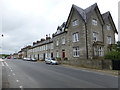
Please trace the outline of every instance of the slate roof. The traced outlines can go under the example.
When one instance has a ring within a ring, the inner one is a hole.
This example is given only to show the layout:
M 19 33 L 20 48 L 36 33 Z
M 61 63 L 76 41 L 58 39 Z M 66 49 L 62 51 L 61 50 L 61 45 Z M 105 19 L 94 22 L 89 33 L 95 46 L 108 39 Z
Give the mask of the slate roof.
M 94 4 L 89 7 L 85 9 L 83 9 L 73 4 L 72 6 L 75 10 L 79 11 L 78 12 L 81 16 L 84 21 L 87 22 L 87 21 L 91 15 L 92 11 L 97 7 L 97 3 Z
M 109 20 L 107 19 L 110 13 L 109 11 L 103 14 L 102 15 L 102 16 L 104 20 L 104 22 L 107 22 Z
M 115 31 L 118 35 L 118 32 L 115 25 L 110 12 L 109 11 L 104 13 L 103 12 L 102 16 L 105 23 L 109 21 L 109 15 L 112 20 L 113 26 L 115 30 Z
M 82 19 L 86 22 L 86 15 L 85 11 L 81 8 L 73 4 L 73 6 L 72 7 L 77 10 L 80 15 L 81 15 Z
M 86 17 L 86 22 L 88 20 L 91 15 L 93 10 L 97 7 L 97 3 L 94 4 L 85 9 Z

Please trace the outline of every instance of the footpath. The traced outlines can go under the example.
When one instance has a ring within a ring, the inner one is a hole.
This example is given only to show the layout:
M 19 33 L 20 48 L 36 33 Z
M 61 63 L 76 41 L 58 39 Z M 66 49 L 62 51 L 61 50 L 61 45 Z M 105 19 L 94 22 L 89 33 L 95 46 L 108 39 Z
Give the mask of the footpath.
M 81 67 L 75 66 L 70 65 L 62 64 L 64 66 L 73 68 L 83 70 L 91 71 L 95 72 L 99 72 L 113 75 L 118 76 L 120 75 L 120 71 L 116 70 L 101 70 L 88 68 Z

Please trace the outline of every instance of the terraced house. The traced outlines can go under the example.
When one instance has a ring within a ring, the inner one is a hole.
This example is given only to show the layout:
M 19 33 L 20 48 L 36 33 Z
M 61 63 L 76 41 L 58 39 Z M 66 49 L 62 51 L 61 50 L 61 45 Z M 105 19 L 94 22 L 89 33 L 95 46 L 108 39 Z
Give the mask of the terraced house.
M 43 39 L 43 37 L 40 41 L 34 42 L 33 41 L 33 45 L 27 52 L 27 57 L 30 58 L 34 58 L 38 60 L 43 60 L 48 57 L 53 57 L 53 40 L 49 37 L 47 36 L 49 35 L 46 35 L 46 39 Z
M 111 15 L 109 11 L 102 14 L 101 13 L 98 7 L 97 3 L 96 3 L 85 9 L 83 9 L 73 4 L 69 14 L 69 15 L 66 22 L 65 22 L 60 26 L 58 26 L 57 30 L 52 36 L 52 38 L 46 36 L 46 39 L 42 39 L 39 41 L 33 43 L 33 46 L 27 50 L 27 57 L 33 57 L 39 60 L 43 59 L 43 60 L 47 57 L 53 57 L 58 58 L 62 60 L 70 60 L 77 61 L 87 59 L 96 59 L 102 57 L 109 51 L 113 44 L 115 44 L 115 33 L 118 34 L 118 33 Z

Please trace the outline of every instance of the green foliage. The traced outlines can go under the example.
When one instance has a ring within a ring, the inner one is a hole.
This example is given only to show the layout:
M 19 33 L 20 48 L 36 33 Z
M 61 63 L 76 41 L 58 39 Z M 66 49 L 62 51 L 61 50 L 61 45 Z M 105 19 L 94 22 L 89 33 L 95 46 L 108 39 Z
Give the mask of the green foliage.
M 108 52 L 105 56 L 105 59 L 118 60 L 120 60 L 120 52 L 116 51 L 112 51 Z
M 57 61 L 61 61 L 61 58 L 59 57 L 56 58 Z
M 120 52 L 120 41 L 118 41 L 116 45 L 116 51 Z

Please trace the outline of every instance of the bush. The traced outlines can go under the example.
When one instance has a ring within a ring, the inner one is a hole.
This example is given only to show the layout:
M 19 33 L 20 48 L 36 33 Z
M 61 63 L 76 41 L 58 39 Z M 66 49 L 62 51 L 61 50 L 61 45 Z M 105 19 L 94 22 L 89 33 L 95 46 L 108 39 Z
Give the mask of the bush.
M 65 56 L 64 60 L 68 60 L 67 56 L 66 58 Z
M 105 59 L 118 60 L 120 60 L 120 52 L 114 51 L 110 51 L 112 52 L 109 52 L 105 55 Z
M 57 61 L 61 61 L 61 58 L 57 57 L 59 58 L 56 58 Z

